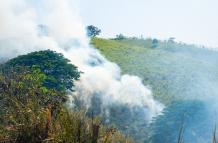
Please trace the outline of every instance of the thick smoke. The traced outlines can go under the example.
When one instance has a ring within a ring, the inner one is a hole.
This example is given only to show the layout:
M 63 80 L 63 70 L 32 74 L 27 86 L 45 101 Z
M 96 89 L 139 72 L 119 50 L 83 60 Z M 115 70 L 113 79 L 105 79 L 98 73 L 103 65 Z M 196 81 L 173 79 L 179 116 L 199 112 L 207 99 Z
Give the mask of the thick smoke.
M 25 54 L 29 52 L 40 50 L 49 49 L 62 53 L 84 73 L 81 75 L 81 79 L 76 83 L 76 91 L 74 94 L 84 101 L 89 108 L 93 95 L 97 94 L 101 96 L 102 101 L 102 105 L 104 108 L 115 103 L 129 105 L 129 107 L 141 107 L 146 109 L 146 119 L 150 120 L 154 116 L 160 113 L 164 106 L 153 99 L 151 90 L 142 84 L 141 79 L 135 76 L 125 75 L 121 75 L 120 68 L 115 64 L 107 60 L 95 49 L 89 46 L 89 40 L 86 36 L 86 32 L 82 23 L 76 12 L 76 10 L 72 12 L 71 10 L 76 8 L 71 1 L 61 0 L 47 0 L 45 1 L 41 0 L 33 2 L 34 1 L 16 0 L 11 0 L 3 1 L 0 1 L 0 58 L 11 58 L 21 54 Z

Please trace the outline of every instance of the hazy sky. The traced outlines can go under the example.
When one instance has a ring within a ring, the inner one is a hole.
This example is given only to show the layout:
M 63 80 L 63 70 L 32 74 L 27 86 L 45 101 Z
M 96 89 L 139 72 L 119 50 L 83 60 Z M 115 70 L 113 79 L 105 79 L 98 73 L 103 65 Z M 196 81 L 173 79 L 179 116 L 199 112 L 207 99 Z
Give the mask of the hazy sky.
M 218 47 L 218 0 L 79 0 L 79 7 L 81 15 L 83 21 L 86 25 L 91 24 L 95 25 L 101 29 L 102 29 L 102 36 L 107 37 L 114 37 L 114 35 L 121 33 L 131 36 L 137 36 L 144 35 L 144 37 L 154 37 L 162 39 L 166 39 L 170 37 L 175 37 L 179 41 L 181 41 L 189 43 L 202 44 L 215 47 Z

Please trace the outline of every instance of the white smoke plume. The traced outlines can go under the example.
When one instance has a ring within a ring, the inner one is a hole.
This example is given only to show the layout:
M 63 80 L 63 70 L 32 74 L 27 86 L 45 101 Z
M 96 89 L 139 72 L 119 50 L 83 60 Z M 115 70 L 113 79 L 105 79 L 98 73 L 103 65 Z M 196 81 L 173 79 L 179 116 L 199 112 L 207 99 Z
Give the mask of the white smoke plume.
M 75 95 L 83 99 L 87 106 L 89 106 L 92 95 L 97 94 L 101 95 L 102 101 L 105 107 L 113 103 L 120 103 L 132 106 L 137 106 L 146 108 L 148 112 L 145 118 L 150 119 L 160 113 L 163 108 L 163 105 L 153 99 L 151 90 L 142 84 L 141 80 L 137 76 L 121 75 L 120 68 L 115 64 L 107 60 L 95 49 L 89 45 L 89 40 L 86 36 L 86 31 L 76 11 L 73 1 L 61 0 L 40 0 L 36 1 L 16 0 L 0 0 L 0 58 L 11 58 L 21 54 L 25 54 L 29 52 L 41 50 L 50 49 L 61 53 L 80 69 L 85 74 L 82 74 L 80 79 L 76 84 L 76 90 Z M 42 26 L 41 28 L 45 28 L 46 34 L 40 34 L 38 29 L 40 24 L 48 26 L 47 28 Z

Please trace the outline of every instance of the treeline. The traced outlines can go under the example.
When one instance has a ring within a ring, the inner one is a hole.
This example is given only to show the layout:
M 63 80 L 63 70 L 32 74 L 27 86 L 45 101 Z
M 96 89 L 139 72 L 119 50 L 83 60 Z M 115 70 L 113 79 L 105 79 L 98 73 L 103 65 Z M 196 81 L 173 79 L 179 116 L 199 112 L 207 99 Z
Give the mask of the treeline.
M 126 137 L 114 127 L 107 127 L 103 125 L 100 117 L 92 116 L 87 118 L 85 110 L 82 109 L 76 110 L 67 107 L 66 103 L 68 100 L 67 94 L 73 91 L 75 81 L 79 80 L 81 72 L 73 65 L 69 63 L 71 62 L 61 54 L 48 50 L 44 51 L 34 52 L 10 60 L 0 66 L 0 142 L 32 143 L 52 142 L 65 143 L 105 143 L 114 142 L 127 143 L 133 142 L 132 139 Z

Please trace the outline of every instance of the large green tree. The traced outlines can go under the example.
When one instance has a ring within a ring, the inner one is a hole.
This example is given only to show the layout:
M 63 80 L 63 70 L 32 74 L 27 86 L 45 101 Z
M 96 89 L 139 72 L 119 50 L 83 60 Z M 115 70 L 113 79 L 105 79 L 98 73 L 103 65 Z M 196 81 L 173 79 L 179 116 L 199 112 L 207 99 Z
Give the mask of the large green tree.
M 80 76 L 80 72 L 78 71 L 77 67 L 71 64 L 69 60 L 65 58 L 62 54 L 49 50 L 44 50 L 46 51 L 39 51 L 30 53 L 26 55 L 22 55 L 10 60 L 4 64 L 4 71 L 6 71 L 6 73 L 9 73 L 11 69 L 19 69 L 19 67 L 27 67 L 25 68 L 38 67 L 46 76 L 46 77 L 43 83 L 45 87 L 54 89 L 60 91 L 71 90 L 72 92 L 74 84 L 74 80 L 78 80 Z

